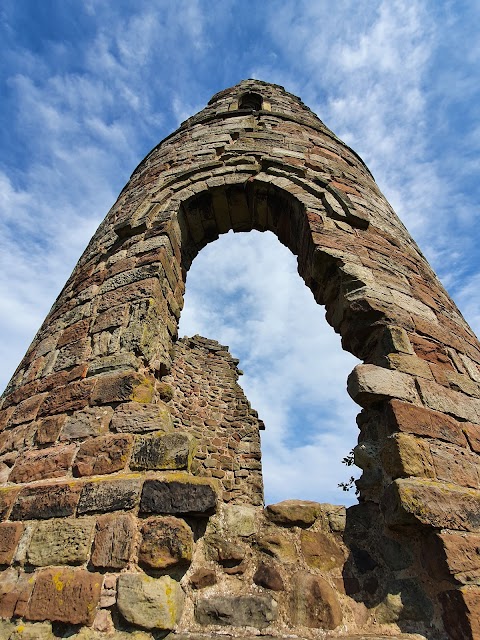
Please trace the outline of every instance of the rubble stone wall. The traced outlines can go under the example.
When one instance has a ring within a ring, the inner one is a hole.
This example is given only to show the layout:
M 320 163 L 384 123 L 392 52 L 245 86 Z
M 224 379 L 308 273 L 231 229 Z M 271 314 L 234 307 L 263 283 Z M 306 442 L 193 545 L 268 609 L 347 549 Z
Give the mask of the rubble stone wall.
M 159 144 L 139 165 L 88 246 L 2 396 L 0 411 L 0 495 L 1 616 L 5 618 L 4 637 L 14 638 L 23 624 L 63 635 L 70 624 L 84 637 L 99 637 L 111 630 L 132 635 L 134 628 L 183 633 L 286 634 L 345 635 L 379 629 L 389 634 L 417 632 L 428 638 L 472 639 L 480 635 L 480 571 L 479 558 L 480 345 L 359 157 L 339 140 L 301 101 L 278 86 L 250 80 L 215 95 L 207 107 Z M 312 522 L 277 522 L 271 511 L 263 513 L 258 431 L 262 425 L 237 385 L 236 362 L 223 347 L 204 339 L 176 340 L 187 271 L 198 252 L 221 233 L 230 231 L 269 230 L 298 257 L 298 270 L 347 350 L 362 360 L 348 379 L 348 392 L 361 407 L 355 462 L 364 471 L 358 483 L 359 505 L 346 511 L 344 532 L 332 528 L 322 506 Z M 279 537 L 268 553 L 258 540 L 272 527 Z M 275 556 L 276 544 L 290 549 L 292 556 Z M 310 619 L 305 602 L 322 603 Z M 315 558 L 330 553 L 333 564 Z

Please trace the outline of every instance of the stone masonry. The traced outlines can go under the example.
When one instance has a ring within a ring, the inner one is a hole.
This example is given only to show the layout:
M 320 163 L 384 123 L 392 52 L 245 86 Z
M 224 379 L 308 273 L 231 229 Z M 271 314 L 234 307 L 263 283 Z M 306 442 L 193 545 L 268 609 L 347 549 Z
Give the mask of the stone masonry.
M 0 399 L 0 640 L 74 638 L 79 640 L 136 639 L 206 640 L 217 637 L 302 638 L 472 640 L 480 637 L 480 344 L 382 194 L 362 160 L 338 138 L 299 100 L 278 86 L 250 79 L 215 95 L 204 110 L 181 125 L 141 162 L 94 236 Z M 364 472 L 358 482 L 359 504 L 349 508 L 292 499 L 264 508 L 259 433 L 263 426 L 238 383 L 238 362 L 223 345 L 199 336 L 178 340 L 177 331 L 188 268 L 204 245 L 230 231 L 269 230 L 298 257 L 298 270 L 347 350 L 362 361 L 348 378 L 347 391 L 361 407 L 355 462 Z

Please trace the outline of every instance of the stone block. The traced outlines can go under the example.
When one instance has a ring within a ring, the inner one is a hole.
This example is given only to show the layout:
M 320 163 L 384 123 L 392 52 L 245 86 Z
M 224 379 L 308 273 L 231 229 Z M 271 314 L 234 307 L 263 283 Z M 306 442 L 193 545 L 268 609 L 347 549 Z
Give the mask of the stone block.
M 13 426 L 34 420 L 35 420 L 39 409 L 48 394 L 40 394 L 29 397 L 19 403 L 13 411 L 8 422 L 8 426 Z
M 268 505 L 265 509 L 265 514 L 270 521 L 287 526 L 309 526 L 313 524 L 321 512 L 321 504 L 316 502 L 304 500 L 286 500 L 279 503 Z
M 8 637 L 8 640 L 56 640 L 55 636 L 52 630 L 52 625 L 50 622 L 26 623 L 22 621 L 16 625 L 14 631 L 11 636 Z M 3 638 L 1 634 L 0 638 Z
M 13 504 L 20 490 L 17 488 L 0 487 L 0 520 L 6 520 L 10 513 Z
M 35 432 L 35 423 L 20 425 L 10 429 L 4 430 L 0 435 L 0 455 L 12 451 L 20 453 L 26 448 L 31 446 L 33 443 Z
M 78 505 L 78 514 L 99 512 L 100 513 L 132 509 L 137 505 L 140 494 L 141 484 L 141 479 L 137 477 L 125 477 L 113 480 L 101 479 L 86 483 L 82 491 Z
M 195 619 L 199 624 L 243 627 L 253 627 L 259 629 L 267 627 L 277 619 L 277 603 L 270 596 L 260 595 L 230 597 L 226 596 L 217 596 L 198 600 L 195 607 Z
M 59 518 L 73 515 L 80 497 L 81 485 L 77 484 L 49 484 L 38 486 L 28 486 L 21 490 L 12 509 L 11 518 L 15 520 L 45 519 L 52 518 Z
M 79 565 L 87 561 L 93 537 L 95 522 L 93 518 L 81 518 L 77 519 L 54 520 L 38 523 L 35 527 L 27 551 L 27 563 L 37 566 L 62 565 Z
M 391 528 L 425 525 L 454 530 L 480 532 L 480 491 L 458 487 L 454 485 L 429 480 L 399 479 L 391 483 L 386 490 L 382 502 L 382 509 L 387 523 Z
M 110 407 L 89 407 L 81 411 L 77 411 L 72 415 L 67 418 L 61 434 L 61 440 L 81 439 L 93 436 L 98 436 L 108 431 L 108 427 L 114 410 Z
M 325 571 L 329 571 L 333 569 L 342 567 L 345 562 L 344 553 L 332 536 L 320 531 L 302 531 L 300 535 L 301 551 L 306 563 L 310 567 Z
M 460 485 L 465 487 L 480 488 L 479 471 L 479 464 L 480 460 L 477 454 L 456 446 L 444 443 L 432 443 L 431 450 L 435 471 L 436 478 L 443 481 Z
M 440 580 L 453 578 L 458 582 L 465 584 L 480 584 L 480 535 L 444 531 L 433 534 L 426 539 L 423 545 L 423 559 L 431 575 Z
M 422 407 L 419 407 L 396 400 L 391 400 L 388 404 L 386 410 L 387 420 L 387 424 L 391 432 L 401 431 L 431 438 L 436 438 L 464 447 L 468 445 L 461 427 L 465 426 L 448 415 Z
M 190 576 L 189 581 L 192 588 L 197 590 L 202 589 L 209 586 L 213 586 L 217 582 L 216 575 L 214 570 L 206 567 L 200 567 Z
M 86 338 L 88 331 L 90 320 L 87 318 L 74 323 L 64 330 L 59 338 L 56 346 L 60 349 L 62 347 L 73 342 Z
M 418 395 L 416 390 L 414 378 L 410 375 L 369 364 L 357 365 L 349 376 L 347 383 L 347 391 L 354 401 L 363 407 L 367 407 L 372 404 L 388 398 L 395 398 L 413 403 L 418 402 Z
M 92 573 L 82 569 L 72 569 L 59 567 L 40 570 L 37 575 L 35 586 L 29 603 L 25 617 L 30 620 L 47 620 L 64 622 L 72 624 L 92 625 L 95 615 L 95 611 L 100 598 L 103 576 L 97 573 Z
M 152 401 L 154 392 L 154 379 L 141 374 L 129 372 L 121 372 L 114 374 L 104 374 L 97 377 L 97 383 L 91 397 L 92 405 L 98 405 L 109 404 L 117 402 L 126 402 L 133 401 L 143 403 L 149 403 Z
M 19 522 L 4 522 L 0 524 L 0 565 L 7 565 L 11 563 L 13 559 L 17 546 L 23 531 L 23 524 Z
M 136 533 L 136 526 L 135 519 L 129 514 L 110 514 L 98 517 L 91 561 L 93 566 L 97 567 L 113 569 L 120 569 L 125 567 L 130 560 Z
M 418 383 L 421 397 L 426 406 L 434 410 L 451 415 L 462 420 L 480 424 L 480 399 L 471 397 L 459 392 L 451 390 L 434 382 L 418 378 Z
M 75 459 L 73 469 L 74 474 L 78 476 L 97 475 L 112 473 L 121 470 L 126 466 L 132 446 L 133 440 L 132 436 L 128 434 L 122 435 L 108 435 L 88 440 L 81 445 Z
M 242 537 L 248 537 L 254 534 L 257 529 L 257 520 L 258 509 L 247 505 L 224 505 L 222 513 L 225 527 L 225 530 L 231 534 Z
M 117 605 L 122 616 L 130 623 L 148 629 L 172 630 L 178 622 L 183 609 L 184 595 L 179 583 L 167 576 L 156 579 L 143 574 L 121 574 L 118 581 Z
M 260 550 L 277 559 L 283 563 L 294 563 L 298 561 L 298 558 L 294 543 L 288 535 L 280 532 L 267 532 L 257 538 L 257 543 Z
M 122 404 L 118 406 L 112 418 L 111 427 L 113 431 L 121 432 L 142 433 L 152 431 L 162 431 L 166 433 L 173 430 L 173 422 L 171 414 L 168 408 L 162 401 L 155 404 L 145 404 L 134 402 Z
M 193 453 L 193 449 L 194 441 L 186 435 L 182 433 L 176 433 L 166 434 L 161 433 L 136 437 L 130 466 L 132 469 L 145 470 L 178 470 L 189 469 Z
M 152 480 L 145 480 L 141 498 L 140 510 L 145 513 L 172 514 L 170 515 L 180 514 L 203 515 L 211 514 L 216 509 L 216 494 L 210 485 L 185 481 Z
M 473 424 L 469 423 L 462 423 L 462 428 L 467 438 L 469 444 L 472 450 L 478 454 L 480 454 L 480 425 Z
M 67 417 L 64 413 L 58 415 L 50 416 L 42 419 L 37 423 L 35 440 L 36 444 L 48 444 L 56 441 L 62 429 Z
M 23 616 L 35 583 L 36 576 L 31 574 L 26 574 L 15 569 L 10 568 L 0 573 L 0 618 L 11 618 L 14 616 Z
M 402 354 L 388 354 L 387 359 L 389 368 L 415 376 L 419 376 L 433 381 L 433 375 L 428 363 L 424 360 L 414 355 Z
M 477 640 L 480 636 L 480 588 L 476 587 L 463 587 L 459 589 L 447 591 L 440 594 L 440 599 L 442 606 L 442 616 L 445 627 L 451 640 Z
M 193 535 L 192 531 L 185 521 L 172 516 L 150 518 L 145 521 L 141 529 L 142 537 L 138 554 L 139 563 L 153 569 L 167 569 L 174 566 L 188 566 L 192 560 L 193 546 Z
M 50 478 L 65 476 L 70 468 L 76 449 L 75 445 L 63 445 L 27 452 L 16 460 L 15 464 L 9 477 L 9 482 L 21 483 Z
M 278 570 L 273 565 L 261 562 L 253 576 L 253 582 L 259 586 L 275 591 L 282 591 L 285 589 L 283 580 Z
M 293 579 L 290 607 L 290 618 L 293 624 L 311 628 L 328 629 L 336 629 L 342 622 L 343 618 L 341 609 L 336 592 L 323 577 L 301 571 L 296 574 Z
M 428 624 L 432 618 L 433 610 L 432 604 L 425 594 L 419 583 L 413 579 L 396 579 L 388 582 L 385 586 L 386 595 L 381 603 L 375 608 L 374 616 L 377 622 L 381 624 L 398 623 L 401 627 L 401 621 L 423 621 Z
M 83 379 L 64 386 L 55 387 L 51 391 L 41 406 L 38 414 L 40 417 L 82 409 L 89 404 L 89 399 L 95 384 L 95 379 L 89 379 L 87 380 Z
M 428 442 L 405 433 L 399 433 L 392 437 L 388 438 L 381 452 L 381 458 L 384 469 L 392 478 L 400 478 L 412 476 L 420 477 L 435 478 L 435 468 L 433 463 L 433 459 Z

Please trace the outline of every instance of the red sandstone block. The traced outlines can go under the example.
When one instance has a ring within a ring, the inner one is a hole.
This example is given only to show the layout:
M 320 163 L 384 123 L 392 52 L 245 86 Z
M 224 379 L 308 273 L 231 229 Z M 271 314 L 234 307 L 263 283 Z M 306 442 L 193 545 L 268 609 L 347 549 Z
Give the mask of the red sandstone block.
M 13 451 L 20 452 L 32 444 L 36 427 L 35 423 L 26 424 L 20 425 L 11 429 L 7 429 L 0 433 L 0 455 L 6 452 Z
M 9 419 L 15 408 L 13 406 L 8 408 L 0 410 L 0 432 L 4 430 L 9 420 Z
M 16 548 L 23 531 L 23 524 L 19 522 L 4 522 L 0 524 L 0 565 L 10 564 L 14 556 Z
M 398 431 L 410 433 L 422 436 L 444 440 L 463 447 L 468 446 L 462 428 L 465 423 L 459 423 L 448 415 L 435 411 L 403 402 L 393 399 L 387 405 L 386 411 L 387 419 L 387 425 L 392 433 Z
M 72 445 L 57 446 L 36 451 L 30 451 L 17 459 L 9 478 L 9 482 L 21 483 L 50 478 L 65 476 L 70 467 L 75 454 L 76 446 Z
M 473 451 L 480 454 L 480 425 L 468 423 L 462 423 L 462 428 L 467 438 L 468 442 L 470 446 Z
M 95 386 L 95 379 L 87 379 L 73 382 L 68 385 L 54 389 L 50 393 L 44 402 L 39 413 L 40 416 L 44 416 L 83 408 L 89 404 L 89 398 Z
M 35 419 L 41 405 L 44 401 L 46 397 L 46 394 L 40 394 L 27 398 L 18 404 L 11 416 L 9 422 L 9 426 L 31 421 Z
M 34 485 L 23 488 L 16 498 L 11 514 L 12 520 L 45 519 L 55 517 L 63 517 L 73 515 L 77 505 L 82 487 L 81 483 L 69 484 L 52 484 L 38 486 Z
M 478 640 L 480 637 L 480 587 L 462 587 L 462 589 L 447 591 L 439 595 L 443 611 L 442 616 L 446 630 L 452 640 Z
M 103 474 L 111 473 L 122 469 L 125 467 L 129 457 L 133 441 L 133 437 L 127 434 L 122 435 L 109 435 L 91 439 L 85 442 L 81 445 L 74 462 L 74 474 L 80 476 Z
M 135 519 L 130 515 L 107 514 L 98 518 L 97 523 L 97 529 L 94 541 L 94 547 L 91 558 L 92 565 L 96 567 L 119 569 L 124 568 L 128 563 L 131 557 L 136 531 Z
M 423 559 L 429 571 L 435 578 L 440 580 L 453 578 L 462 583 L 466 584 L 476 582 L 480 579 L 480 556 L 478 552 L 480 545 L 480 535 L 460 533 L 449 531 L 433 534 L 426 539 L 423 545 Z
M 88 318 L 77 322 L 71 325 L 66 329 L 64 330 L 59 339 L 57 344 L 57 348 L 60 348 L 66 345 L 79 340 L 83 340 L 87 335 L 90 321 Z
M 43 444 L 52 443 L 56 441 L 64 424 L 67 417 L 66 414 L 61 414 L 52 416 L 41 419 L 37 424 L 35 442 L 38 444 Z
M 58 621 L 76 624 L 92 625 L 96 610 L 100 597 L 103 580 L 103 575 L 96 573 L 91 573 L 82 569 L 59 568 L 42 569 L 38 573 L 34 589 L 25 616 L 29 620 L 45 620 Z
M 35 583 L 36 574 L 31 574 L 19 573 L 13 569 L 8 569 L 0 574 L 0 617 L 8 619 L 14 616 L 23 616 Z
M 161 298 L 161 291 L 160 284 L 157 278 L 147 278 L 147 279 L 132 283 L 106 293 L 99 298 L 97 311 L 101 313 L 110 309 L 111 307 L 151 297 L 157 299 Z
M 137 373 L 125 372 L 110 375 L 103 375 L 98 377 L 96 386 L 92 394 L 91 400 L 93 405 L 110 404 L 116 402 L 134 401 L 148 403 L 152 401 L 154 389 L 154 379 Z
M 8 517 L 12 506 L 19 492 L 19 488 L 0 488 L 0 520 L 6 520 Z

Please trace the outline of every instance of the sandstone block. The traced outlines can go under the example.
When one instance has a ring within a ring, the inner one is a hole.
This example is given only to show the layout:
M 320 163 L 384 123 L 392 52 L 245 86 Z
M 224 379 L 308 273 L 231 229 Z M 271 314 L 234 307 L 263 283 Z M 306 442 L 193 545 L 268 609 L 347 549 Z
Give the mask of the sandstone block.
M 190 577 L 190 583 L 193 588 L 198 590 L 216 584 L 217 581 L 215 571 L 211 569 L 205 567 L 201 567 L 194 572 Z
M 11 429 L 7 429 L 0 434 L 0 455 L 12 451 L 21 452 L 26 448 L 32 445 L 35 432 L 35 423 L 32 423 L 24 425 L 20 425 Z
M 75 451 L 75 445 L 68 445 L 64 446 L 57 446 L 36 451 L 29 451 L 17 459 L 8 480 L 17 483 L 22 483 L 49 478 L 61 477 L 66 475 L 71 465 Z
M 58 518 L 73 515 L 79 499 L 81 489 L 81 485 L 55 484 L 25 487 L 19 494 L 13 507 L 11 517 L 15 520 L 43 519 L 54 518 Z
M 293 563 L 297 561 L 297 555 L 293 541 L 286 535 L 279 533 L 268 533 L 268 532 L 258 537 L 257 543 L 260 550 L 277 559 L 283 563 Z
M 204 625 L 217 625 L 226 626 L 264 628 L 270 625 L 277 618 L 277 603 L 270 596 L 239 596 L 235 597 L 218 596 L 198 600 L 195 609 L 195 620 Z
M 125 478 L 113 480 L 100 480 L 86 483 L 82 491 L 78 505 L 78 514 L 99 512 L 97 513 L 132 509 L 137 505 L 140 494 L 141 482 L 140 478 Z
M 110 407 L 96 407 L 92 408 L 88 407 L 82 411 L 76 411 L 73 415 L 68 417 L 62 431 L 61 436 L 61 440 L 82 439 L 91 436 L 98 436 L 108 431 L 108 427 L 114 410 Z
M 193 551 L 193 536 L 192 531 L 185 521 L 172 516 L 157 518 L 150 518 L 145 521 L 141 529 L 142 539 L 138 555 L 139 563 L 155 569 L 164 569 L 180 565 L 184 566 L 190 564 Z
M 480 535 L 450 532 L 439 532 L 431 535 L 425 542 L 423 546 L 423 557 L 426 565 L 433 576 L 439 580 L 452 578 L 463 584 L 480 583 L 480 557 L 479 553 L 480 543 Z
M 90 376 L 96 376 L 100 374 L 132 370 L 137 370 L 140 363 L 139 359 L 132 353 L 128 352 L 124 353 L 118 353 L 118 354 L 99 357 L 89 363 L 87 375 Z M 110 333 L 100 334 L 100 343 L 103 344 L 102 338 L 105 334 L 106 340 L 110 340 Z M 100 347 L 95 347 L 96 349 L 100 349 Z M 96 354 L 100 352 L 95 350 Z
M 47 620 L 64 622 L 75 624 L 91 625 L 94 619 L 96 607 L 100 598 L 103 576 L 97 573 L 91 573 L 82 569 L 71 569 L 59 567 L 39 570 L 34 589 L 26 613 L 26 618 L 32 620 Z
M 208 558 L 217 562 L 227 568 L 238 567 L 245 558 L 246 556 L 246 548 L 244 544 L 237 541 L 226 539 L 223 535 L 217 534 L 211 534 L 205 537 L 205 541 L 206 553 Z
M 286 500 L 273 505 L 268 505 L 265 509 L 265 514 L 268 519 L 276 523 L 288 526 L 309 526 L 313 524 L 321 512 L 321 504 L 316 502 L 303 500 Z
M 391 483 L 384 494 L 382 506 L 387 524 L 392 528 L 416 525 L 421 524 L 435 527 L 455 530 L 476 532 L 480 531 L 480 491 L 472 489 L 467 489 L 444 483 L 429 480 L 399 479 Z
M 425 621 L 428 623 L 431 619 L 433 612 L 432 604 L 425 594 L 417 581 L 413 579 L 397 579 L 387 583 L 385 587 L 387 594 L 383 600 L 375 609 L 375 617 L 377 621 L 382 624 L 392 623 L 404 620 Z
M 43 444 L 52 443 L 56 441 L 62 429 L 67 417 L 64 413 L 59 415 L 51 416 L 44 418 L 37 423 L 35 440 L 36 444 Z
M 193 514 L 204 515 L 212 513 L 216 506 L 216 494 L 210 485 L 188 482 L 153 480 L 146 480 L 142 492 L 140 510 L 146 513 L 173 514 Z
M 275 591 L 283 591 L 285 587 L 282 577 L 276 568 L 272 565 L 261 562 L 256 571 L 253 577 L 254 584 Z
M 154 404 L 145 404 L 134 402 L 122 404 L 118 406 L 112 419 L 111 428 L 114 431 L 121 432 L 142 433 L 150 431 L 162 431 L 166 433 L 172 431 L 173 427 L 173 422 L 171 414 L 167 406 L 162 402 Z
M 11 426 L 31 421 L 35 419 L 41 405 L 44 401 L 47 395 L 44 393 L 27 398 L 18 404 L 11 415 L 8 424 Z
M 306 562 L 310 567 L 319 569 L 323 571 L 329 571 L 335 568 L 342 567 L 345 561 L 344 554 L 333 537 L 320 531 L 302 531 L 300 535 L 301 549 Z
M 322 577 L 305 572 L 298 572 L 294 577 L 290 608 L 291 618 L 294 625 L 300 625 L 312 628 L 329 629 L 334 629 L 341 624 L 343 618 L 339 602 L 335 591 Z
M 9 640 L 56 640 L 52 630 L 52 624 L 48 622 L 29 623 L 21 622 L 16 626 L 14 631 L 11 636 L 7 636 Z M 0 638 L 3 638 L 0 632 Z
M 363 407 L 367 407 L 371 404 L 375 403 L 387 398 L 395 398 L 409 402 L 415 403 L 418 399 L 414 378 L 409 375 L 396 371 L 387 369 L 373 365 L 367 364 L 363 365 L 357 365 L 349 376 L 347 383 L 347 390 L 352 399 Z
M 480 588 L 476 587 L 463 587 L 460 589 L 447 591 L 439 595 L 443 611 L 442 616 L 446 630 L 452 640 L 476 640 L 480 635 Z
M 432 443 L 431 450 L 435 471 L 436 479 L 466 487 L 480 488 L 479 469 L 479 464 L 480 460 L 477 454 L 456 446 L 444 443 Z
M 121 574 L 118 583 L 117 605 L 122 616 L 129 622 L 147 629 L 154 629 L 171 630 L 179 620 L 183 607 L 184 595 L 179 583 L 168 576 L 164 576 L 158 579 L 152 578 L 143 574 Z
M 405 403 L 398 400 L 391 400 L 387 406 L 387 424 L 392 432 L 401 431 L 432 438 L 436 438 L 462 446 L 466 447 L 466 440 L 462 431 L 463 423 L 462 425 L 449 416 L 439 412 Z
M 427 362 L 424 360 L 414 355 L 400 354 L 389 354 L 387 357 L 389 368 L 415 376 L 419 376 L 433 381 L 433 375 Z
M 478 425 L 467 423 L 463 423 L 461 425 L 466 436 L 469 444 L 472 450 L 478 454 L 480 453 L 480 426 Z
M 146 470 L 177 470 L 188 469 L 190 465 L 193 452 L 193 441 L 186 434 L 178 433 L 165 434 L 160 433 L 146 436 L 136 436 L 131 462 L 130 462 L 131 469 Z
M 75 459 L 73 470 L 75 475 L 80 476 L 109 474 L 122 469 L 126 466 L 132 446 L 133 439 L 131 435 L 126 434 L 124 435 L 109 435 L 91 439 L 81 444 Z
M 0 617 L 5 618 L 12 618 L 14 615 L 19 616 L 23 616 L 29 599 L 35 583 L 35 575 L 27 574 L 18 571 L 12 568 L 10 568 L 0 573 Z
M 471 397 L 459 392 L 452 390 L 433 382 L 422 379 L 418 379 L 420 394 L 425 404 L 431 409 L 442 412 L 473 423 L 480 423 L 480 399 Z
M 154 382 L 152 378 L 137 373 L 127 372 L 122 372 L 110 375 L 105 374 L 98 376 L 96 385 L 91 397 L 93 405 L 97 405 L 110 404 L 116 402 L 123 402 L 134 401 L 142 403 L 151 403 L 154 391 Z
M 245 505 L 225 505 L 223 509 L 223 517 L 226 531 L 241 537 L 248 537 L 254 534 L 256 530 L 256 517 L 258 510 L 253 507 Z
M 81 518 L 77 519 L 55 520 L 38 523 L 35 528 L 27 550 L 27 562 L 36 566 L 61 565 L 73 565 L 82 564 L 87 561 L 93 537 L 95 522 L 93 518 Z
M 60 348 L 66 345 L 79 340 L 83 339 L 87 336 L 89 324 L 89 319 L 83 319 L 71 325 L 63 331 L 57 343 L 57 348 Z
M 10 564 L 13 558 L 23 530 L 23 524 L 19 522 L 5 522 L 0 524 L 0 565 L 6 565 Z
M 126 566 L 130 560 L 136 533 L 136 527 L 134 517 L 128 514 L 124 515 L 110 514 L 98 517 L 91 561 L 94 566 L 103 568 L 120 569 Z
M 89 404 L 89 399 L 95 384 L 95 379 L 84 379 L 71 383 L 65 386 L 60 386 L 51 390 L 48 396 L 42 404 L 38 414 L 40 417 L 82 409 Z
M 404 433 L 400 433 L 395 436 L 388 438 L 381 452 L 381 458 L 385 471 L 393 478 L 415 476 L 420 477 L 435 478 L 435 469 L 432 456 L 428 442 Z
M 12 506 L 19 492 L 19 488 L 4 488 L 0 487 L 0 521 L 8 518 L 9 514 Z

